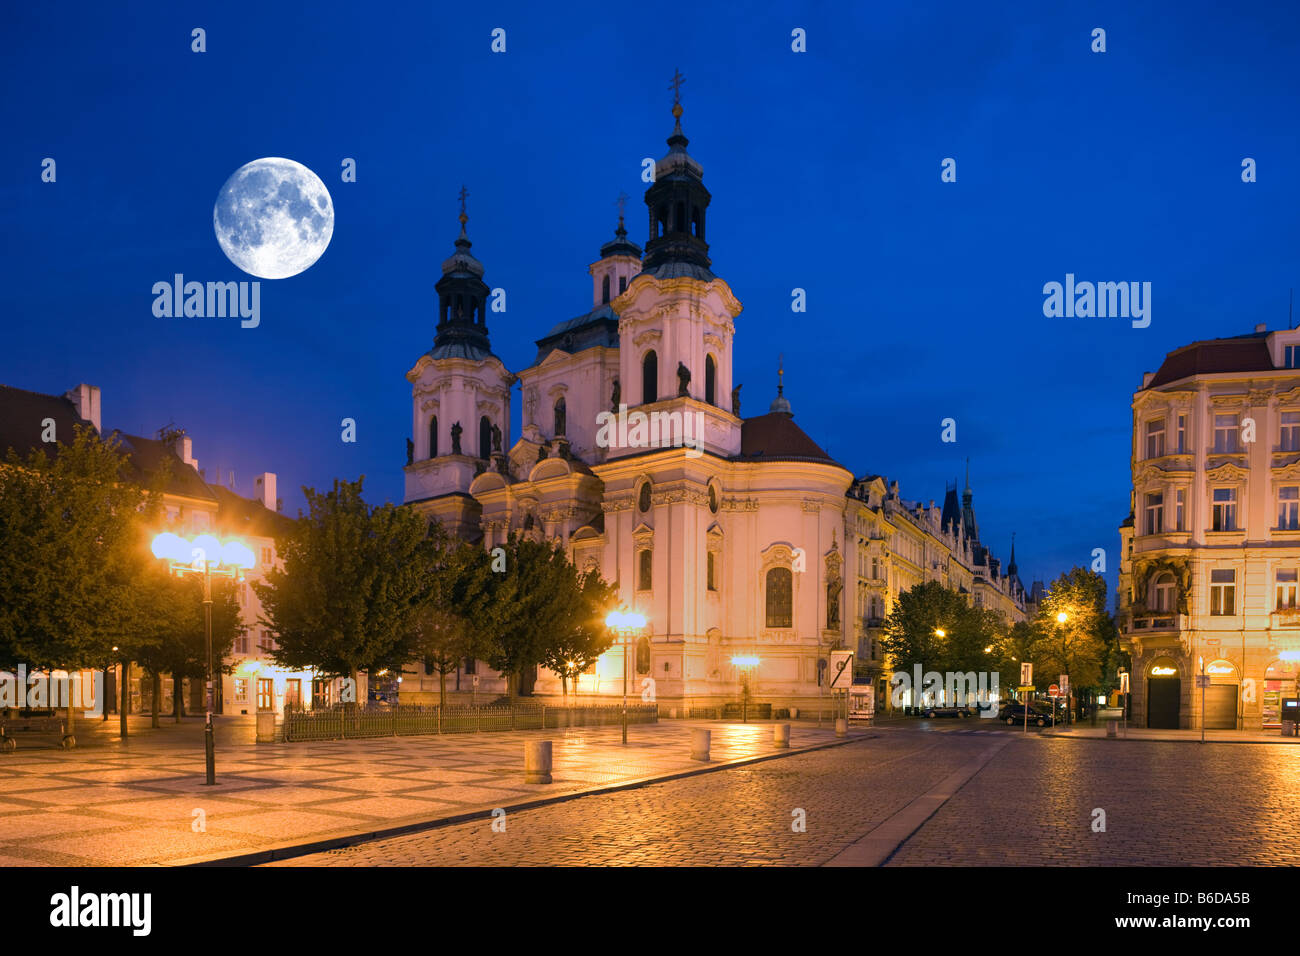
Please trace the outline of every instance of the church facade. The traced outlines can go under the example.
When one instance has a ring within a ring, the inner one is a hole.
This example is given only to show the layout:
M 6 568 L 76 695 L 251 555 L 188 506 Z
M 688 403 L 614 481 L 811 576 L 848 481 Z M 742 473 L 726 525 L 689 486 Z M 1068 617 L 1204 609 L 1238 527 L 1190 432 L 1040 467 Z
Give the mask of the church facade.
M 677 102 L 674 129 L 645 196 L 649 235 L 644 251 L 628 239 L 623 220 L 591 266 L 592 309 L 549 329 L 530 367 L 513 373 L 491 350 L 486 320 L 491 292 L 468 238 L 463 207 L 460 235 L 437 283 L 439 316 L 433 348 L 407 373 L 414 404 L 404 491 L 407 504 L 488 549 L 515 532 L 561 543 L 577 566 L 616 583 L 623 606 L 644 614 L 648 628 L 635 647 L 614 646 L 577 683 L 578 698 L 622 696 L 626 660 L 629 693 L 684 710 L 737 699 L 743 678 L 757 701 L 812 708 L 824 702 L 828 653 L 837 647 L 857 650 L 859 676 L 881 687 L 886 665 L 877 645 L 885 617 L 899 591 L 926 580 L 942 580 L 1019 621 L 1027 598 L 1011 563 L 1007 575 L 979 543 L 967 486 L 964 516 L 942 509 L 902 500 L 897 485 L 875 475 L 857 479 L 797 426 L 782 384 L 766 413 L 742 418 L 732 357 L 742 305 L 726 281 L 712 272 L 707 237 L 709 194 L 700 164 L 689 154 Z M 471 660 L 454 683 L 490 695 L 505 690 L 501 677 Z M 559 694 L 560 680 L 543 668 L 520 686 L 539 694 Z M 516 384 L 522 396 L 521 435 L 511 436 L 511 401 Z

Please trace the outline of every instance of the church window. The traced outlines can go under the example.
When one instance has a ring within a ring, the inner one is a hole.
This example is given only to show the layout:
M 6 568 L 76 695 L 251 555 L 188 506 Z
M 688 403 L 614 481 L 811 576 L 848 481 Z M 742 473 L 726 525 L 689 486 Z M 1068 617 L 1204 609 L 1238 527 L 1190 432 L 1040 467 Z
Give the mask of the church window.
M 608 274 L 604 276 L 602 286 L 602 303 L 609 303 L 611 296 L 610 277 Z
M 718 589 L 717 584 L 716 553 L 711 550 L 707 552 L 707 590 L 715 593 Z
M 657 208 L 656 219 L 657 226 L 656 231 L 656 237 L 660 235 L 668 233 L 668 224 L 669 212 L 667 204 L 662 204 Z
M 703 211 L 698 207 L 692 207 L 692 234 L 696 237 L 703 239 L 704 234 L 703 219 Z
M 619 280 L 619 290 L 620 294 L 626 291 L 627 285 L 627 276 L 621 276 Z
M 716 404 L 715 396 L 716 388 L 716 364 L 712 356 L 710 355 L 706 357 L 705 370 L 705 401 L 709 404 Z
M 652 589 L 652 551 L 648 549 L 638 551 L 638 571 L 637 590 L 642 591 L 648 591 Z
M 766 575 L 765 586 L 766 610 L 766 626 L 770 628 L 792 628 L 792 587 L 793 583 L 792 572 L 789 568 L 777 567 L 769 569 Z
M 674 232 L 686 232 L 687 228 L 685 206 L 684 202 L 677 202 L 675 209 L 675 215 Z
M 567 407 L 564 397 L 560 396 L 557 400 L 554 406 L 554 432 L 556 437 L 565 437 L 567 424 L 566 420 L 567 414 Z
M 428 430 L 429 448 L 429 458 L 434 458 L 438 456 L 438 423 L 436 414 L 430 418 Z
M 648 404 L 657 401 L 657 353 L 653 350 L 649 350 L 643 360 L 643 403 Z
M 649 481 L 642 483 L 639 491 L 638 500 L 638 508 L 639 512 L 644 514 L 650 510 L 651 504 L 651 489 Z
M 482 416 L 479 425 L 479 457 L 485 459 L 489 459 L 491 452 L 491 423 L 487 416 Z
M 719 501 L 718 492 L 716 486 L 710 485 L 708 491 L 708 503 L 710 511 L 715 514 L 719 511 Z
M 650 641 L 648 637 L 643 636 L 637 640 L 636 653 L 636 670 L 637 674 L 649 674 L 651 665 L 651 652 Z

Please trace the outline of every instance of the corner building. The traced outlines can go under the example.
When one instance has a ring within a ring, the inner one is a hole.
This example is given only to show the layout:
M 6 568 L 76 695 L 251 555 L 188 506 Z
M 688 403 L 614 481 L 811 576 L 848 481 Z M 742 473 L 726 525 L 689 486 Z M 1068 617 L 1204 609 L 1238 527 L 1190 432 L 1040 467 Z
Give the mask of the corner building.
M 732 657 L 759 658 L 749 680 L 756 701 L 782 706 L 818 706 L 830 648 L 857 648 L 860 660 L 881 662 L 868 625 L 888 612 L 887 546 L 876 544 L 874 567 L 858 554 L 868 534 L 883 535 L 886 524 L 867 520 L 890 493 L 882 484 L 870 492 L 798 427 L 781 383 L 766 413 L 742 419 L 738 386 L 733 381 L 733 349 L 742 305 L 725 280 L 714 274 L 706 240 L 710 200 L 700 165 L 688 152 L 678 103 L 668 153 L 656 163 L 654 183 L 645 191 L 649 236 L 644 251 L 628 239 L 623 219 L 588 270 L 592 283 L 591 311 L 557 324 L 539 340 L 534 365 L 513 375 L 491 351 L 483 304 L 490 293 L 463 227 L 438 286 L 440 315 L 433 347 L 411 370 L 414 440 L 406 469 L 406 503 L 489 549 L 514 532 L 563 543 L 576 565 L 616 583 L 623 604 L 646 615 L 647 632 L 627 658 L 629 694 L 640 697 L 650 680 L 663 708 L 711 707 L 737 697 L 741 676 Z M 577 681 L 577 697 L 622 695 L 625 650 L 618 644 Z M 471 674 L 479 694 L 501 693 L 506 682 L 477 662 L 469 661 L 450 683 L 463 691 Z M 645 442 L 601 424 L 620 413 L 653 421 Z M 521 680 L 522 693 L 559 694 L 560 681 L 544 669 Z M 517 381 L 522 391 L 521 436 L 509 443 L 510 390 Z M 1023 610 L 1023 592 L 1014 576 L 998 577 L 993 590 Z M 945 554 L 970 547 L 954 528 Z M 941 537 L 939 509 L 925 519 Z M 437 678 L 425 674 L 420 690 L 433 690 Z
M 1132 486 L 1131 513 L 1121 526 L 1122 552 L 1119 579 L 1121 641 L 1132 656 L 1132 720 L 1143 727 L 1199 729 L 1268 729 L 1280 727 L 1280 700 L 1295 694 L 1300 642 L 1300 610 L 1297 606 L 1300 568 L 1300 330 L 1267 331 L 1262 325 L 1249 335 L 1197 342 L 1168 353 L 1158 372 L 1148 373 L 1133 398 Z M 1202 661 L 1209 681 L 1203 697 L 1196 684 Z

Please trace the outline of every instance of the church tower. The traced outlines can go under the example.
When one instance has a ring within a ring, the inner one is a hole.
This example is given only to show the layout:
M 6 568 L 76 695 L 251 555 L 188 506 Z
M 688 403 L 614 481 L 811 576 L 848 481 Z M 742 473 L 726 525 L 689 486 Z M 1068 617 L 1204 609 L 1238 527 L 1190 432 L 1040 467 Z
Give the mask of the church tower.
M 408 461 L 405 471 L 405 502 L 439 520 L 452 532 L 471 539 L 479 535 L 479 506 L 468 492 L 475 475 L 485 470 L 503 468 L 503 449 L 509 449 L 511 389 L 516 379 L 490 350 L 486 318 L 491 290 L 483 280 L 484 266 L 470 253 L 465 202 L 468 192 L 461 188 L 460 232 L 452 255 L 442 263 L 442 276 L 435 285 L 438 315 L 433 346 L 406 375 L 412 384 L 413 439 L 408 440 Z
M 706 214 L 712 196 L 703 183 L 703 168 L 687 151 L 688 140 L 681 127 L 682 105 L 677 94 L 672 110 L 676 125 L 667 141 L 669 152 L 655 164 L 655 182 L 646 190 L 645 201 L 649 214 L 649 235 L 640 272 L 614 303 L 619 319 L 621 400 L 634 410 L 680 415 L 696 441 L 695 429 L 701 429 L 704 450 L 726 458 L 740 451 L 741 423 L 733 403 L 732 350 L 736 318 L 742 307 L 725 281 L 712 274 L 706 236 Z M 645 452 L 645 447 L 611 448 L 610 457 Z M 680 73 L 672 86 L 679 93 Z

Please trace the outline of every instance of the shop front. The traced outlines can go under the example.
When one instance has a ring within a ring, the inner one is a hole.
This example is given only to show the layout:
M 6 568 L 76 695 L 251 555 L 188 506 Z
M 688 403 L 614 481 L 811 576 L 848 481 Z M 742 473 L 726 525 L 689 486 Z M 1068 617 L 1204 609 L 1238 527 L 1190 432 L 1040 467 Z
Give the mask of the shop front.
M 1263 691 L 1261 698 L 1262 728 L 1266 730 L 1281 728 L 1281 700 L 1288 698 L 1295 698 L 1297 689 L 1297 676 L 1300 671 L 1300 661 L 1289 660 L 1275 660 L 1266 668 Z
M 1181 681 L 1179 668 L 1172 658 L 1162 657 L 1155 660 L 1149 665 L 1146 675 L 1146 699 L 1147 727 L 1157 729 L 1178 729 L 1180 725 Z
M 1205 672 L 1210 680 L 1209 686 L 1204 689 L 1204 727 L 1208 730 L 1235 730 L 1238 725 L 1238 708 L 1240 681 L 1237 667 L 1228 660 L 1219 659 L 1205 665 Z

